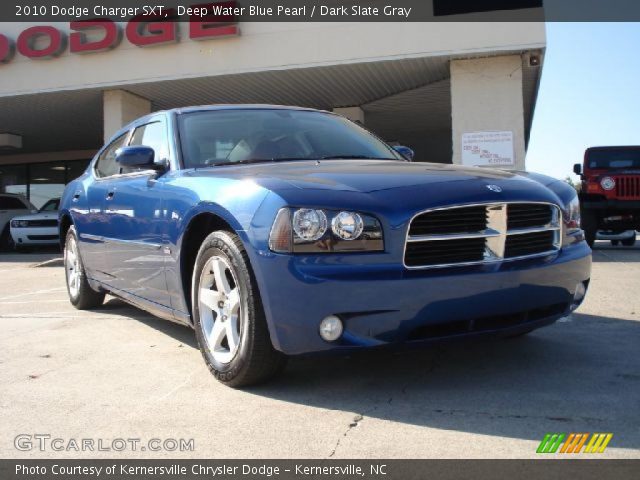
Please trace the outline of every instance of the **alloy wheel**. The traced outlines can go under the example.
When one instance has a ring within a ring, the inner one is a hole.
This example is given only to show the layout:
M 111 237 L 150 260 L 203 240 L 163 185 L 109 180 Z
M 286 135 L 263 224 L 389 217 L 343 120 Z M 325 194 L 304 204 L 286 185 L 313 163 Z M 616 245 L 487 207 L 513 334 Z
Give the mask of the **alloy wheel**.
M 70 296 L 75 297 L 78 295 L 80 287 L 80 263 L 77 246 L 76 242 L 74 238 L 70 238 L 67 243 L 65 253 L 65 264 L 67 280 Z
M 237 352 L 240 345 L 242 330 L 242 312 L 239 287 L 234 273 L 227 260 L 219 256 L 213 256 L 206 263 L 200 275 L 197 293 L 201 327 L 209 349 L 214 359 L 221 363 L 230 363 Z

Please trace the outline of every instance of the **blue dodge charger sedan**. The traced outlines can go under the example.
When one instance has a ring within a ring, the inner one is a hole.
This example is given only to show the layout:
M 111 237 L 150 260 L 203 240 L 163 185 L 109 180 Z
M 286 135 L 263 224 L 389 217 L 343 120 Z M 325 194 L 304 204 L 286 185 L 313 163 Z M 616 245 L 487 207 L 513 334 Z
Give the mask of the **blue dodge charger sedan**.
M 67 186 L 60 204 L 60 233 L 64 248 L 67 288 L 71 303 L 81 310 L 99 306 L 107 292 L 165 319 L 193 327 L 205 361 L 216 378 L 230 386 L 250 385 L 274 376 L 290 355 L 400 344 L 425 344 L 437 340 L 488 335 L 517 336 L 552 323 L 576 308 L 584 299 L 590 278 L 591 254 L 581 231 L 576 191 L 565 183 L 540 175 L 410 161 L 410 149 L 390 146 L 360 126 L 332 113 L 293 107 L 236 105 L 185 108 L 151 114 L 121 129 L 97 154 L 84 174 Z

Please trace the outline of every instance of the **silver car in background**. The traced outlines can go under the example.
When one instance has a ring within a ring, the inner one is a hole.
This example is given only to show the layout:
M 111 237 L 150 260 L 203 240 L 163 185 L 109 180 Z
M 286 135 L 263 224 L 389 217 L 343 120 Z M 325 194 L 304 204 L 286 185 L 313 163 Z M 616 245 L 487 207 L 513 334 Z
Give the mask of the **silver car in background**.
M 58 216 L 58 210 L 61 199 L 57 198 L 47 201 L 37 213 L 29 215 L 18 216 L 13 218 L 10 223 L 10 230 L 13 241 L 17 250 L 35 246 L 54 245 L 59 244 Z
M 23 195 L 8 193 L 0 193 L 0 251 L 13 250 L 13 240 L 10 231 L 10 223 L 11 219 L 19 215 L 25 215 L 37 212 L 37 210 Z

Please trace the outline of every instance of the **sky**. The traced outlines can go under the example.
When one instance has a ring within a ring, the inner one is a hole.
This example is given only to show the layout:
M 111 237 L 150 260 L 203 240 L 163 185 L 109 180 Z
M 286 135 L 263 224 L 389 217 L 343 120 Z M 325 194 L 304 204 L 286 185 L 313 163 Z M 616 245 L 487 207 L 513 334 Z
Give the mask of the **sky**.
M 640 23 L 547 23 L 547 48 L 526 161 L 528 170 L 546 174 L 558 178 L 565 178 L 570 175 L 577 180 L 572 172 L 573 164 L 582 162 L 584 151 L 588 146 L 609 145 L 640 145 Z

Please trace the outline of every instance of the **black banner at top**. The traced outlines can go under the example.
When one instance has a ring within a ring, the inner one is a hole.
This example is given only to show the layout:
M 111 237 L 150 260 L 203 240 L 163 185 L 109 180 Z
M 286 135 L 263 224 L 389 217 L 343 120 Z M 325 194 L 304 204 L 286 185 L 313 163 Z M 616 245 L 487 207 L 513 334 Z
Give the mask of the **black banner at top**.
M 42 23 L 102 19 L 125 22 L 145 17 L 163 21 L 278 22 L 460 22 L 589 21 L 640 21 L 640 3 L 636 0 L 287 0 L 58 0 L 3 0 L 0 4 L 0 22 Z

